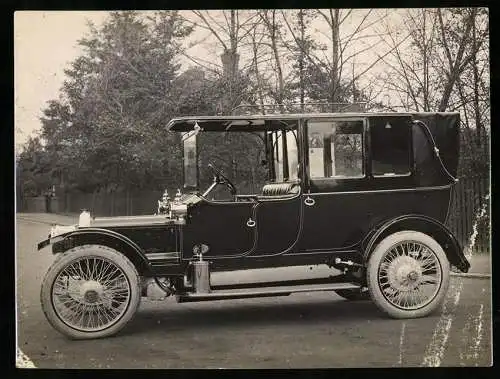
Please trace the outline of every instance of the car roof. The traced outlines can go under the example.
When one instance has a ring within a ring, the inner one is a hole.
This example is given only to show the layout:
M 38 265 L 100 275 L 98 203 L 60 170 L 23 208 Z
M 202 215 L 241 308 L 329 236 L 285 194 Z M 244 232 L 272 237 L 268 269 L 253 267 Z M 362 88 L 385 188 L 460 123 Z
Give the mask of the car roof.
M 245 128 L 264 125 L 260 122 L 273 121 L 292 121 L 300 119 L 337 118 L 345 118 L 377 116 L 409 116 L 426 114 L 430 115 L 437 114 L 444 115 L 459 114 L 455 112 L 417 112 L 413 113 L 407 112 L 343 112 L 341 113 L 308 113 L 286 114 L 264 114 L 224 116 L 186 116 L 175 118 L 169 121 L 166 127 L 169 130 L 176 129 L 181 130 L 189 127 L 192 128 L 195 123 L 200 123 L 219 124 L 221 129 L 224 129 L 233 122 L 242 121 L 249 122 L 245 125 L 239 124 L 241 126 L 245 126 Z

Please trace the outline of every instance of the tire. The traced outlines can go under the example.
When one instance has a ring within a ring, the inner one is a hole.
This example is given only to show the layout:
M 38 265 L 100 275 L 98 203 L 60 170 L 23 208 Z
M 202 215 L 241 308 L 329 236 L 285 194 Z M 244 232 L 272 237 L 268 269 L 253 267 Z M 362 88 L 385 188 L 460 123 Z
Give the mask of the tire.
M 415 231 L 400 231 L 388 236 L 377 245 L 369 259 L 367 270 L 367 283 L 372 299 L 379 309 L 394 318 L 400 319 L 424 317 L 437 310 L 443 302 L 449 286 L 450 276 L 450 264 L 441 246 L 431 237 L 423 233 Z M 427 290 L 427 294 L 422 292 Z M 421 289 L 427 285 L 424 290 Z
M 341 297 L 347 300 L 352 301 L 363 301 L 368 300 L 370 299 L 370 295 L 369 291 L 364 290 L 360 289 L 344 289 L 342 290 L 336 290 L 335 293 Z
M 106 246 L 96 245 L 82 245 L 69 250 L 58 257 L 46 273 L 41 286 L 40 298 L 43 312 L 51 326 L 58 331 L 71 339 L 93 339 L 106 337 L 116 334 L 133 318 L 139 306 L 141 298 L 140 278 L 136 269 L 129 259 L 119 252 Z M 57 289 L 63 293 L 56 293 Z M 71 287 L 70 283 L 75 284 Z

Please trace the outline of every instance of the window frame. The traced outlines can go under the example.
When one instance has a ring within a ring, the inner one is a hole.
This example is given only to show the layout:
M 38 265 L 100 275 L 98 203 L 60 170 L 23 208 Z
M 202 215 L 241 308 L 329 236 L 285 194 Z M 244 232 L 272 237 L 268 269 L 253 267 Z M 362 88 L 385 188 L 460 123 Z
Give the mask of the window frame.
M 347 117 L 343 117 L 311 118 L 305 120 L 305 133 L 306 139 L 305 143 L 307 151 L 307 164 L 306 168 L 308 177 L 310 181 L 321 180 L 330 180 L 334 181 L 345 180 L 362 180 L 368 178 L 367 151 L 367 129 L 368 121 L 367 117 Z M 326 176 L 318 177 L 311 177 L 310 170 L 310 161 L 309 156 L 310 152 L 309 141 L 309 129 L 310 123 L 346 122 L 351 121 L 362 121 L 361 139 L 362 149 L 361 148 L 362 170 L 362 175 L 352 176 L 336 176 L 324 177 Z
M 298 167 L 295 171 L 296 178 L 290 178 L 293 171 L 290 166 L 291 166 L 290 152 L 291 152 L 288 139 L 288 133 L 290 133 L 290 140 L 294 141 L 295 149 L 297 156 L 297 164 L 299 165 L 301 161 L 301 156 L 299 136 L 299 124 L 295 123 L 291 127 L 274 130 L 267 130 L 265 138 L 268 145 L 267 152 L 268 159 L 271 163 L 269 169 L 269 181 L 273 183 L 294 182 L 300 179 L 300 170 Z M 278 180 L 279 169 L 281 172 L 282 178 Z M 283 143 L 284 139 L 287 142 Z
M 186 190 L 194 190 L 198 189 L 199 185 L 199 164 L 198 160 L 199 156 L 199 142 L 197 134 L 190 131 L 181 133 L 181 143 L 182 165 L 182 187 Z M 186 184 L 186 168 L 187 170 L 186 161 L 186 150 L 185 145 L 186 141 L 191 138 L 194 138 L 194 152 L 195 156 L 194 160 L 195 164 L 195 175 L 196 175 L 194 183 Z
M 410 123 L 407 124 L 408 136 L 408 172 L 404 174 L 377 174 L 377 175 L 373 173 L 373 147 L 371 135 L 373 126 L 370 124 L 370 120 L 368 120 L 368 137 L 370 148 L 369 166 L 370 172 L 370 177 L 377 179 L 384 178 L 399 178 L 410 177 L 414 174 L 415 168 L 415 164 L 413 150 L 413 131 Z M 401 115 L 395 115 L 393 116 L 378 116 L 381 117 L 387 118 L 396 117 L 401 117 Z M 410 121 L 410 118 L 407 119 Z

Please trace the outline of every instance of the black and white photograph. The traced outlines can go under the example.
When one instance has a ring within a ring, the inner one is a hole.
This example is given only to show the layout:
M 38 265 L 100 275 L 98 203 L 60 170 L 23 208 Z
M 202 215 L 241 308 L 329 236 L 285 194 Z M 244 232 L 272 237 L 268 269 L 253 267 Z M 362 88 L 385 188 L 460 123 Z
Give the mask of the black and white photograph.
M 472 7 L 436 8 L 119 10 L 95 11 L 18 11 L 14 13 L 14 78 L 16 367 L 23 369 L 251 369 L 439 367 L 492 367 L 490 32 L 488 8 Z

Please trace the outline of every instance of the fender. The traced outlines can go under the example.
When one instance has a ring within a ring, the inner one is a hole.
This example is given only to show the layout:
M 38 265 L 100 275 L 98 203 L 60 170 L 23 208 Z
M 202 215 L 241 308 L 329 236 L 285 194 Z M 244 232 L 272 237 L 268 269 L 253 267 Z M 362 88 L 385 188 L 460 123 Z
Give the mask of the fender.
M 147 273 L 151 273 L 152 269 L 149 261 L 140 247 L 134 242 L 127 237 L 121 234 L 111 230 L 99 228 L 84 228 L 62 234 L 56 237 L 47 239 L 38 244 L 38 250 L 52 243 L 53 245 L 52 249 L 54 254 L 63 252 L 71 248 L 85 244 L 100 244 L 108 246 L 112 248 L 117 248 L 123 254 L 129 258 L 138 270 L 140 274 Z M 52 242 L 52 239 L 57 239 L 57 241 Z
M 427 216 L 415 214 L 410 214 L 396 217 L 380 224 L 369 232 L 365 240 L 367 240 L 366 246 L 363 251 L 363 258 L 366 263 L 374 248 L 378 242 L 388 235 L 403 230 L 413 230 L 422 232 L 431 236 L 441 245 L 447 256 L 450 263 L 455 266 L 463 272 L 469 272 L 470 264 L 464 254 L 459 242 L 450 230 L 439 221 Z

